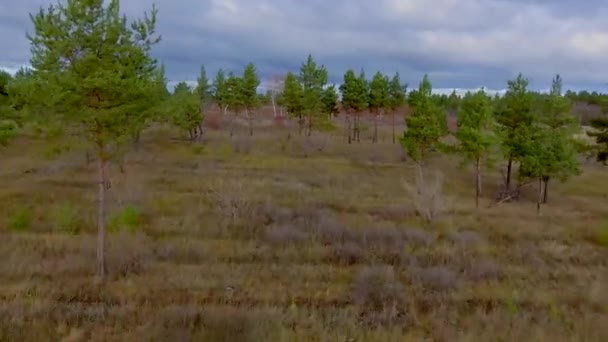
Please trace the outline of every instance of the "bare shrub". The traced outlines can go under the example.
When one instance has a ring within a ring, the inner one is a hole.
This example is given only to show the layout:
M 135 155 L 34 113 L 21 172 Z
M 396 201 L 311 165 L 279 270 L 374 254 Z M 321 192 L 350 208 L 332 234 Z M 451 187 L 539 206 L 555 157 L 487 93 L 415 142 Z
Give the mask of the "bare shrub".
M 395 227 L 391 225 L 380 225 L 368 228 L 361 231 L 363 242 L 366 246 L 375 247 L 386 250 L 397 250 L 403 248 L 405 245 L 405 241 L 401 232 Z
M 495 278 L 498 275 L 499 271 L 498 265 L 494 262 L 490 260 L 481 260 L 479 261 L 475 261 L 471 263 L 466 271 L 468 276 L 471 280 L 476 281 Z
M 434 221 L 447 212 L 447 205 L 446 200 L 443 194 L 443 180 L 440 172 L 436 172 L 434 176 L 429 178 L 425 177 L 425 176 L 420 168 L 413 185 L 404 180 L 402 182 L 404 188 L 413 202 L 419 216 L 428 222 Z
M 353 242 L 346 242 L 344 243 L 336 244 L 331 246 L 326 255 L 325 260 L 332 263 L 343 265 L 349 265 L 358 264 L 364 262 L 366 258 L 365 255 L 365 251 L 357 244 Z
M 308 238 L 308 234 L 300 230 L 296 227 L 292 225 L 273 225 L 267 229 L 265 237 L 265 241 L 269 243 L 274 246 L 283 246 L 283 247 L 300 243 L 305 242 Z
M 263 224 L 263 215 L 261 215 L 261 206 L 250 198 L 250 193 L 244 185 L 244 180 L 241 179 L 228 181 L 222 180 L 217 184 L 213 188 L 209 189 L 209 193 L 221 217 L 222 223 L 228 228 L 234 228 L 233 232 L 239 235 L 244 235 L 250 236 L 257 235 L 258 231 Z
M 158 319 L 159 319 L 158 324 L 159 324 L 166 328 L 173 328 L 175 327 L 192 329 L 201 324 L 202 310 L 198 306 L 192 305 L 177 305 L 173 304 L 164 308 L 160 311 Z
M 443 266 L 432 266 L 434 267 L 422 268 L 412 268 L 414 278 L 423 286 L 430 289 L 440 291 L 448 290 L 459 286 L 459 280 L 456 273 Z
M 154 257 L 153 249 L 145 236 L 122 233 L 108 236 L 108 244 L 106 252 L 106 261 L 108 270 L 111 277 L 118 278 L 134 275 L 142 274 L 152 262 Z
M 254 142 L 252 138 L 248 136 L 237 136 L 232 139 L 232 145 L 234 153 L 248 154 L 252 152 L 254 146 Z
M 201 336 L 203 341 L 230 341 L 249 342 L 269 340 L 275 331 L 277 324 L 276 320 L 272 317 L 262 312 L 252 311 L 246 311 L 242 309 L 228 307 L 220 308 L 206 309 L 203 313 L 203 328 Z
M 473 246 L 481 244 L 485 242 L 485 240 L 479 233 L 472 231 L 466 231 L 454 232 L 455 231 L 448 233 L 448 237 L 452 242 L 467 246 Z
M 273 204 L 269 199 L 263 202 L 260 208 L 260 214 L 264 216 L 266 224 L 282 224 L 290 222 L 293 218 L 294 214 L 290 208 L 282 207 L 278 207 Z
M 352 296 L 353 301 L 360 307 L 360 313 L 362 321 L 368 325 L 377 326 L 386 325 L 395 323 L 404 313 L 404 307 L 406 304 L 406 295 L 404 286 L 398 280 L 391 266 L 368 266 L 361 269 L 354 281 Z
M 221 115 L 215 114 L 210 114 L 212 115 L 207 115 L 204 121 L 204 126 L 212 130 L 218 130 L 222 128 L 223 126 L 223 119 Z
M 438 236 L 432 232 L 420 229 L 414 228 L 409 228 L 402 231 L 403 236 L 405 240 L 409 243 L 414 245 L 425 246 L 429 246 L 435 242 Z

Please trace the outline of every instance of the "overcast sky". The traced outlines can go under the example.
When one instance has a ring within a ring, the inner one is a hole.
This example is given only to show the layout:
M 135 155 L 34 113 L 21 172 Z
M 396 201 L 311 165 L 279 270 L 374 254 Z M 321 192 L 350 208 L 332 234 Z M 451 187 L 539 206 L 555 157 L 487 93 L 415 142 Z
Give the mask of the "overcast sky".
M 181 80 L 195 80 L 202 63 L 213 76 L 219 67 L 239 73 L 247 62 L 254 61 L 263 78 L 297 70 L 309 53 L 330 71 L 330 81 L 339 83 L 346 68 L 364 69 L 369 76 L 378 70 L 390 74 L 399 71 L 404 82 L 416 86 L 424 73 L 428 73 L 435 88 L 476 88 L 503 89 L 507 80 L 521 72 L 530 79 L 532 88 L 541 90 L 549 87 L 551 78 L 560 72 L 567 88 L 608 91 L 608 0 L 284 0 L 122 0 L 122 8 L 127 15 L 138 17 L 155 2 L 159 10 L 158 30 L 164 38 L 154 51 L 155 56 L 165 63 L 169 79 L 174 83 Z M 29 46 L 24 33 L 32 28 L 27 14 L 56 1 L 42 0 L 0 0 L 0 66 L 11 71 L 29 62 Z

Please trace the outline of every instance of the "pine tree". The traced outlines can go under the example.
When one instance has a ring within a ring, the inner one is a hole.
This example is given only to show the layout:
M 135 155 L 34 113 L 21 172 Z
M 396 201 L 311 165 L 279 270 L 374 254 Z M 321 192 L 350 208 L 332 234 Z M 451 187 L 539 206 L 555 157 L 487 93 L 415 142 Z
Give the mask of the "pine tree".
M 388 107 L 390 99 L 389 82 L 388 78 L 381 73 L 382 72 L 377 72 L 373 77 L 369 87 L 369 109 L 373 112 L 374 116 L 374 128 L 373 143 L 376 143 L 378 140 L 378 120 L 381 113 Z
M 604 115 L 603 117 L 596 118 L 591 120 L 590 124 L 593 130 L 586 133 L 590 136 L 594 138 L 597 146 L 597 161 L 601 162 L 604 165 L 608 165 L 608 116 Z
M 201 65 L 199 76 L 197 80 L 197 85 L 195 91 L 199 99 L 198 114 L 201 118 L 199 121 L 199 125 L 196 132 L 198 137 L 202 137 L 203 133 L 203 124 L 207 108 L 209 107 L 210 99 L 212 96 L 211 92 L 211 88 L 207 74 L 205 66 Z
M 348 130 L 348 143 L 350 144 L 352 140 L 359 141 L 359 133 L 360 129 L 358 120 L 361 112 L 368 108 L 368 100 L 367 81 L 366 81 L 364 72 L 362 69 L 358 78 L 353 70 L 347 70 L 344 76 L 344 80 L 340 88 L 342 95 L 342 103 L 347 112 L 347 123 L 345 126 Z M 351 129 L 350 114 L 354 114 L 354 123 L 351 136 Z
M 409 97 L 409 104 L 412 109 L 411 113 L 406 119 L 406 129 L 401 140 L 401 144 L 411 158 L 420 165 L 430 152 L 434 151 L 441 146 L 440 140 L 445 134 L 442 121 L 442 114 L 445 121 L 445 113 L 440 110 L 435 104 L 432 97 L 432 86 L 428 78 L 428 75 L 424 75 L 417 91 L 411 93 Z
M 15 96 L 11 93 L 9 89 L 14 78 L 7 72 L 0 70 L 0 147 L 8 145 L 10 141 L 17 135 L 18 127 L 18 122 L 16 119 L 17 111 L 13 108 L 13 103 L 15 100 Z
M 463 98 L 458 115 L 456 137 L 459 143 L 458 149 L 466 161 L 471 161 L 475 162 L 476 184 L 475 202 L 477 208 L 479 205 L 479 198 L 482 192 L 482 164 L 484 160 L 490 157 L 494 147 L 498 142 L 494 132 L 494 125 L 493 108 L 490 99 L 483 90 L 473 93 L 468 92 Z
M 227 108 L 230 108 L 233 113 L 230 123 L 230 136 L 232 137 L 234 134 L 234 128 L 235 122 L 239 115 L 243 110 L 245 106 L 245 101 L 243 97 L 244 93 L 242 89 L 243 87 L 243 79 L 237 76 L 230 72 L 226 81 L 225 89 L 226 91 L 226 104 Z
M 260 83 L 260 80 L 257 74 L 257 71 L 253 63 L 248 63 L 245 68 L 241 81 L 241 89 L 240 87 L 242 103 L 245 110 L 249 125 L 249 135 L 253 136 L 253 128 L 254 110 L 260 106 L 260 100 L 257 93 L 257 89 Z
M 323 66 L 318 66 L 310 54 L 308 56 L 307 61 L 301 65 L 300 72 L 298 78 L 302 88 L 302 104 L 307 120 L 307 135 L 310 136 L 315 125 L 315 121 L 322 110 L 323 104 L 322 100 L 324 87 L 327 82 L 328 76 L 327 69 Z
M 338 96 L 335 85 L 331 85 L 323 91 L 322 100 L 323 107 L 322 108 L 322 113 L 326 115 L 328 121 L 332 122 L 331 121 L 334 116 L 338 114 L 339 111 L 338 106 Z
M 281 103 L 284 105 L 289 116 L 296 118 L 298 125 L 299 129 L 298 131 L 301 136 L 305 123 L 304 115 L 303 96 L 303 92 L 302 87 L 297 78 L 294 74 L 290 72 L 286 76 L 284 89 L 283 93 L 281 97 Z
M 528 143 L 534 118 L 532 110 L 532 95 L 527 89 L 529 81 L 520 73 L 515 80 L 508 80 L 508 89 L 504 97 L 499 100 L 498 109 L 495 113 L 496 117 L 498 133 L 501 137 L 504 152 L 507 159 L 507 171 L 505 179 L 505 197 L 511 197 L 511 184 L 513 163 L 519 161 L 525 154 L 525 147 Z
M 149 55 L 151 47 L 161 39 L 154 37 L 157 10 L 153 6 L 152 15 L 136 21 L 129 28 L 126 18 L 119 13 L 119 0 L 90 0 L 86 1 L 68 0 L 66 4 L 53 5 L 30 16 L 34 25 L 34 34 L 27 34 L 31 44 L 33 76 L 43 86 L 44 91 L 31 98 L 47 108 L 53 108 L 55 113 L 67 124 L 73 124 L 87 129 L 79 131 L 95 146 L 98 163 L 98 220 L 97 274 L 101 280 L 105 279 L 105 240 L 106 232 L 105 216 L 106 188 L 108 183 L 107 166 L 111 159 L 113 149 L 131 132 L 131 128 L 140 118 L 136 113 L 143 111 L 146 104 L 155 105 L 154 91 L 155 85 L 153 81 L 157 68 L 156 61 Z
M 171 118 L 174 125 L 188 133 L 191 141 L 199 139 L 200 126 L 202 125 L 202 117 L 199 112 L 200 108 L 200 97 L 197 89 L 193 89 L 186 83 L 182 81 L 175 86 L 174 91 L 168 102 L 168 113 Z
M 228 100 L 229 96 L 228 91 L 228 87 L 226 77 L 224 70 L 219 69 L 216 75 L 212 85 L 213 91 L 213 97 L 218 106 L 224 115 L 225 117 L 228 107 Z
M 389 100 L 388 107 L 391 113 L 392 119 L 392 141 L 394 145 L 396 142 L 396 127 L 395 117 L 397 109 L 404 104 L 406 100 L 407 86 L 401 85 L 400 76 L 398 72 L 397 72 L 390 81 L 389 86 Z

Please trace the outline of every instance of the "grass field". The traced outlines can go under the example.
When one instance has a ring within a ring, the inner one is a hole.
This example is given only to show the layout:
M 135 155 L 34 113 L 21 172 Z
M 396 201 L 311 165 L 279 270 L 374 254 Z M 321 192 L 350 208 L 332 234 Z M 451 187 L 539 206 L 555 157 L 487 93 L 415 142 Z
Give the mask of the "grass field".
M 278 127 L 259 128 L 252 139 L 242 134 L 231 141 L 226 131 L 207 131 L 204 143 L 192 143 L 176 139 L 178 133 L 160 127 L 145 133 L 140 147 L 126 155 L 124 174 L 114 167 L 111 172 L 108 260 L 110 279 L 104 288 L 95 284 L 95 209 L 96 189 L 94 163 L 87 164 L 84 150 L 76 147 L 55 157 L 54 146 L 43 140 L 24 136 L 0 155 L 0 341 L 541 341 L 608 341 L 608 171 L 599 165 L 586 164 L 581 175 L 563 184 L 551 183 L 549 203 L 536 215 L 534 187 L 528 188 L 519 202 L 488 206 L 499 189 L 498 171 L 488 173 L 481 208 L 475 210 L 472 170 L 461 168 L 455 156 L 432 159 L 428 170 L 440 170 L 444 186 L 435 193 L 445 202 L 432 224 L 421 219 L 415 208 L 426 205 L 405 190 L 403 182 L 413 182 L 415 169 L 385 131 L 380 143 L 345 144 L 339 133 L 313 136 L 309 142 Z

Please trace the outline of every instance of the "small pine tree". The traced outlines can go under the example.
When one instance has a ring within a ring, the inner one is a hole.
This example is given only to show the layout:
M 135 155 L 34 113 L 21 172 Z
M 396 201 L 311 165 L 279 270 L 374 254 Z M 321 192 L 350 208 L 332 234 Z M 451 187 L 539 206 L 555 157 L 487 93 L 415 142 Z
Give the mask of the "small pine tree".
M 406 100 L 407 86 L 401 85 L 400 76 L 398 71 L 392 78 L 389 84 L 389 92 L 388 109 L 390 110 L 392 118 L 392 141 L 394 145 L 396 142 L 396 122 L 395 118 L 397 109 L 404 104 Z
M 498 109 L 495 114 L 497 123 L 497 133 L 500 135 L 504 152 L 507 160 L 507 170 L 505 180 L 505 189 L 504 197 L 511 197 L 511 184 L 513 163 L 519 161 L 525 154 L 525 147 L 530 139 L 531 127 L 534 121 L 534 115 L 532 109 L 532 103 L 533 99 L 532 95 L 528 90 L 529 81 L 520 73 L 515 80 L 508 80 L 508 89 L 504 97 L 499 100 Z
M 175 87 L 173 93 L 168 102 L 168 113 L 171 118 L 173 124 L 177 127 L 187 132 L 191 141 L 196 141 L 199 137 L 199 130 L 202 123 L 202 117 L 199 112 L 200 107 L 200 97 L 196 90 L 191 88 L 186 82 L 179 82 Z
M 249 135 L 253 136 L 253 127 L 254 113 L 255 109 L 259 107 L 260 103 L 260 100 L 257 93 L 257 89 L 260 84 L 260 80 L 257 74 L 257 71 L 253 63 L 248 63 L 245 68 L 241 81 L 241 88 L 240 88 L 243 107 L 246 113 L 249 125 Z
M 389 79 L 380 72 L 377 72 L 373 77 L 369 87 L 369 109 L 373 112 L 374 116 L 374 128 L 373 143 L 376 143 L 378 140 L 378 120 L 381 113 L 388 107 L 390 99 Z
M 429 153 L 440 147 L 440 140 L 445 134 L 444 127 L 442 121 L 445 120 L 445 113 L 436 106 L 432 98 L 432 85 L 428 78 L 428 75 L 424 75 L 417 91 L 410 94 L 409 99 L 409 104 L 412 109 L 411 113 L 406 119 L 406 129 L 401 140 L 401 144 L 411 158 L 420 165 Z
M 475 202 L 477 208 L 479 205 L 479 198 L 482 192 L 482 175 L 481 173 L 483 160 L 490 157 L 494 146 L 498 142 L 494 132 L 494 123 L 493 110 L 490 98 L 482 90 L 473 94 L 469 92 L 463 97 L 458 116 L 456 136 L 459 143 L 458 149 L 466 161 L 472 161 L 475 163 L 476 183 Z
M 228 101 L 229 97 L 228 90 L 228 86 L 225 73 L 223 69 L 219 69 L 214 79 L 212 87 L 213 97 L 219 108 L 225 116 L 228 108 Z
M 360 131 L 359 122 L 360 113 L 368 108 L 368 100 L 367 81 L 366 81 L 364 72 L 362 69 L 358 78 L 353 70 L 347 70 L 344 76 L 344 80 L 340 88 L 342 95 L 342 103 L 347 112 L 347 123 L 345 126 L 348 131 L 348 143 L 350 144 L 353 140 L 360 141 L 359 134 Z M 351 129 L 350 114 L 354 114 L 354 122 L 351 135 Z
M 245 101 L 243 97 L 244 93 L 242 89 L 243 85 L 243 80 L 239 77 L 230 72 L 226 81 L 226 95 L 226 106 L 232 110 L 233 114 L 230 124 L 230 136 L 232 137 L 234 134 L 234 128 L 236 119 L 243 110 L 245 106 Z
M 322 97 L 322 105 L 323 103 L 322 111 L 326 116 L 328 121 L 331 121 L 334 116 L 338 114 L 339 111 L 338 106 L 338 96 L 335 85 L 331 85 L 325 89 L 324 89 Z
M 291 72 L 286 75 L 285 85 L 281 100 L 282 104 L 284 105 L 289 116 L 296 118 L 299 127 L 298 132 L 301 136 L 305 123 L 303 97 L 303 89 L 296 76 Z
M 73 125 L 95 148 L 98 161 L 98 219 L 97 274 L 101 281 L 105 279 L 106 270 L 105 263 L 106 216 L 105 208 L 108 177 L 106 169 L 114 150 L 141 120 L 139 113 L 143 112 L 147 104 L 154 105 L 156 100 L 154 77 L 157 69 L 156 61 L 150 55 L 150 48 L 161 39 L 154 37 L 157 11 L 153 6 L 152 15 L 128 25 L 125 17 L 120 14 L 118 0 L 93 0 L 83 1 L 69 0 L 64 4 L 52 5 L 34 15 L 30 15 L 34 28 L 33 34 L 27 34 L 31 44 L 33 77 L 43 91 L 30 98 L 42 107 L 48 108 L 67 125 Z
M 314 127 L 318 115 L 322 113 L 323 103 L 323 90 L 328 78 L 328 74 L 327 69 L 322 65 L 319 67 L 310 54 L 306 62 L 301 65 L 300 71 L 298 79 L 301 84 L 302 92 L 302 102 L 303 110 L 306 116 L 307 122 L 307 135 L 310 136 Z

